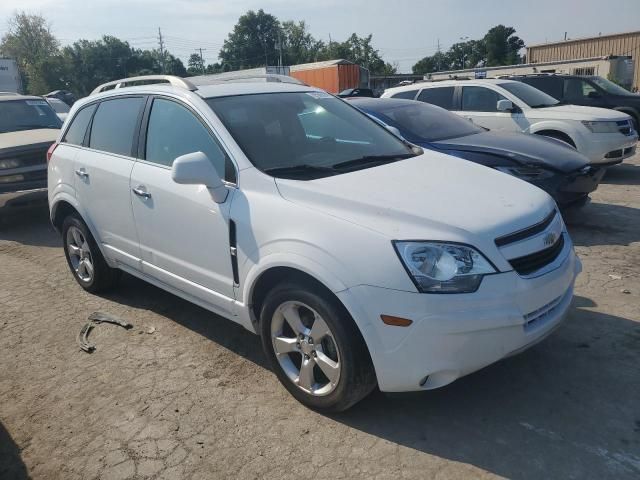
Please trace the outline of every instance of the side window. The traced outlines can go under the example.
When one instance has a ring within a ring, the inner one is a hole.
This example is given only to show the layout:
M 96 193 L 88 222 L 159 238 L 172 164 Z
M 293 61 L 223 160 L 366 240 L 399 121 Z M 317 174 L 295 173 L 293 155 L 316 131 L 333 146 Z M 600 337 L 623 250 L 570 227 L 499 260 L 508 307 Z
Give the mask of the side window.
M 417 100 L 438 106 L 448 110 L 453 110 L 453 105 L 454 87 L 442 87 L 438 88 L 426 88 L 422 90 L 418 96 Z
M 165 166 L 171 166 L 176 158 L 182 155 L 199 151 L 204 152 L 213 164 L 220 177 L 230 182 L 236 183 L 235 170 L 232 163 L 223 150 L 211 135 L 209 131 L 197 117 L 185 107 L 174 101 L 162 99 L 154 99 L 148 122 L 145 152 L 145 160 Z
M 83 143 L 87 128 L 94 111 L 97 105 L 93 104 L 80 110 L 73 119 L 64 137 L 63 142 L 75 145 L 82 145 Z
M 549 78 L 541 77 L 537 78 L 533 77 L 531 78 L 527 78 L 524 83 L 526 83 L 533 87 L 538 89 L 548 94 L 559 100 L 563 99 L 563 82 L 561 78 L 547 77 Z
M 418 90 L 416 89 L 417 90 L 412 90 L 404 91 L 397 93 L 391 96 L 391 98 L 408 99 L 415 99 L 416 93 L 417 95 Z
M 565 99 L 568 101 L 574 101 L 583 100 L 587 98 L 591 92 L 597 92 L 596 88 L 594 87 L 588 82 L 582 79 L 576 78 L 569 78 L 565 80 L 564 89 Z
M 132 149 L 138 116 L 144 100 L 142 97 L 126 97 L 101 102 L 94 116 L 91 131 L 89 146 L 94 149 L 127 156 L 132 156 Z
M 474 86 L 465 86 L 462 90 L 462 110 L 465 111 L 490 112 L 497 112 L 497 102 L 506 98 L 489 88 Z

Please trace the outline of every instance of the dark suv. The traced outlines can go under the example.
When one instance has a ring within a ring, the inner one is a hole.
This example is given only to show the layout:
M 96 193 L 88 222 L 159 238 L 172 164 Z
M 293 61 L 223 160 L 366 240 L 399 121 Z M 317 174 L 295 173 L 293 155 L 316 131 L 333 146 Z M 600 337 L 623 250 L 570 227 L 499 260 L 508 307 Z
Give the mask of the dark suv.
M 548 94 L 565 103 L 570 104 L 614 109 L 629 114 L 632 118 L 636 132 L 640 123 L 640 94 L 635 94 L 600 76 L 585 76 L 550 74 L 542 74 L 540 75 L 517 75 L 505 77 L 514 80 L 526 83 Z

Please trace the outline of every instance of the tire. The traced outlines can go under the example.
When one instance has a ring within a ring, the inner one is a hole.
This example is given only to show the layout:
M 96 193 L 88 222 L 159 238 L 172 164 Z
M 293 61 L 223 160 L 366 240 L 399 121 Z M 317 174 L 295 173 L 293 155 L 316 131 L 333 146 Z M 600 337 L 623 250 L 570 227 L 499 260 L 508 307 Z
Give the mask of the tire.
M 112 288 L 117 284 L 121 274 L 120 270 L 109 267 L 84 221 L 76 214 L 71 214 L 64 219 L 62 226 L 63 247 L 68 265 L 75 279 L 82 288 L 91 293 L 96 293 L 106 291 Z
M 357 327 L 347 311 L 332 294 L 309 282 L 285 283 L 278 285 L 266 295 L 260 315 L 260 330 L 263 348 L 275 374 L 287 390 L 301 403 L 315 410 L 323 412 L 337 412 L 346 410 L 369 394 L 376 387 L 376 379 L 369 352 Z M 292 325 L 298 323 L 297 334 Z M 276 342 L 278 346 L 280 353 L 276 353 Z M 310 373 L 311 381 L 307 381 Z M 311 385 L 310 389 L 304 386 Z

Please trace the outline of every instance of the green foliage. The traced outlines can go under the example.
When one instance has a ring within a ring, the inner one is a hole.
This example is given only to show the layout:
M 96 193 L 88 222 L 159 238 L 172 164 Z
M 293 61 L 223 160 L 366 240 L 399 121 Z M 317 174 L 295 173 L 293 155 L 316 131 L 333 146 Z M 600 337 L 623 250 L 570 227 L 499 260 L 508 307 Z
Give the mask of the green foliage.
M 481 40 L 470 40 L 453 44 L 447 52 L 437 52 L 433 55 L 425 57 L 415 64 L 412 68 L 414 74 L 425 74 L 439 71 L 467 69 L 482 66 L 488 66 L 507 65 L 519 63 L 521 59 L 518 52 L 524 47 L 524 41 L 515 35 L 515 28 L 499 25 L 490 29 Z
M 278 41 L 278 36 L 281 31 L 280 23 L 276 17 L 266 13 L 261 9 L 257 12 L 250 10 L 240 17 L 232 32 L 228 35 L 219 54 L 223 64 L 229 64 L 235 69 L 250 68 L 277 63 L 276 45 Z

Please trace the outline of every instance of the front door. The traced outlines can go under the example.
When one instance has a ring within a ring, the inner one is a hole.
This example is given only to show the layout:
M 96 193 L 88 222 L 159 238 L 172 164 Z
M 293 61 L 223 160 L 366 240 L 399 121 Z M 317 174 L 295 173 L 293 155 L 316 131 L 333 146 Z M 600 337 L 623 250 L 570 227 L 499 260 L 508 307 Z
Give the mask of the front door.
M 504 96 L 492 89 L 482 86 L 463 86 L 461 94 L 461 110 L 455 113 L 470 119 L 477 125 L 493 130 L 521 132 L 527 127 L 522 124 L 524 116 L 519 112 L 503 112 L 497 110 L 497 102 L 500 100 L 507 100 Z
M 200 151 L 207 155 L 223 179 L 228 167 L 229 159 L 204 122 L 190 109 L 174 100 L 163 98 L 155 98 L 149 112 L 145 146 L 142 156 L 135 164 L 132 172 L 130 186 L 134 217 L 138 232 L 144 272 L 165 283 L 216 306 L 224 313 L 231 312 L 234 286 L 229 241 L 229 215 L 232 193 L 222 205 L 215 202 L 205 185 L 183 185 L 175 183 L 171 176 L 171 167 L 175 158 L 185 154 Z

